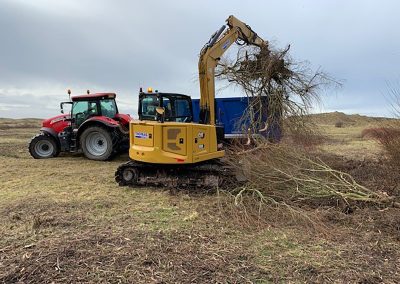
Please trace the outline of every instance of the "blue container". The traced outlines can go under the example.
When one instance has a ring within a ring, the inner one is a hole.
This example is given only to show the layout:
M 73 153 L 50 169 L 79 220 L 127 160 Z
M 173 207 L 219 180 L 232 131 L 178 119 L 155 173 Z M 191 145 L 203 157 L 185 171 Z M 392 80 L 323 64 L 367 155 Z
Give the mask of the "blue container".
M 216 98 L 216 124 L 224 127 L 225 138 L 234 138 L 243 137 L 243 129 L 248 129 L 248 122 L 244 124 L 241 119 L 243 114 L 246 110 L 249 105 L 249 101 L 251 101 L 251 98 L 245 97 L 230 97 L 226 98 Z M 267 131 L 259 133 L 262 135 L 275 141 L 279 141 L 281 136 L 281 132 L 278 123 L 275 124 L 269 127 Z M 199 121 L 200 106 L 199 105 L 199 99 L 192 99 L 193 112 L 194 118 L 194 123 Z M 262 119 L 266 122 L 266 117 Z

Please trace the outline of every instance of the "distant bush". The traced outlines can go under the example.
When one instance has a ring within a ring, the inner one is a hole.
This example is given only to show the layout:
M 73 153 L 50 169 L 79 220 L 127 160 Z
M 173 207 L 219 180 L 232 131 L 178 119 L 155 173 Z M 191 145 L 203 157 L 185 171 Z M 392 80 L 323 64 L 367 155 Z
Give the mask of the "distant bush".
M 335 127 L 340 128 L 344 127 L 343 126 L 343 122 L 342 121 L 338 121 L 335 123 Z
M 396 166 L 400 166 L 400 129 L 392 127 L 382 127 L 378 128 L 372 128 L 364 129 L 360 135 L 364 138 L 370 138 L 375 140 L 379 142 L 382 146 L 392 161 Z
M 361 134 L 362 139 L 363 138 L 370 138 L 375 139 L 379 141 L 385 141 L 394 139 L 398 137 L 400 137 L 400 129 L 395 128 L 391 127 L 380 127 L 378 128 L 368 128 L 363 130 Z

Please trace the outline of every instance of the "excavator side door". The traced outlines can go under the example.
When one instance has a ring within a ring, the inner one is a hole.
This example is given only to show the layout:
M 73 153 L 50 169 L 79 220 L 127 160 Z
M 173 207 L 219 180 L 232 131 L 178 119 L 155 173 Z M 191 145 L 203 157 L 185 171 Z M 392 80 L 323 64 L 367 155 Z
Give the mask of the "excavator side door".
M 163 149 L 164 151 L 180 155 L 186 156 L 187 154 L 187 130 L 185 126 L 164 126 L 163 129 Z

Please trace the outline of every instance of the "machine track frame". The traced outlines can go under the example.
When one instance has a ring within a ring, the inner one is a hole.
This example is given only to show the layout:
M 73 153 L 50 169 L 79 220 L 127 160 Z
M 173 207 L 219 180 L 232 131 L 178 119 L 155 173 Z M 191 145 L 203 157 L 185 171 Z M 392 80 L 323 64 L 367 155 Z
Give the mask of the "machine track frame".
M 234 182 L 237 184 L 237 180 L 235 172 L 232 168 L 226 166 L 217 160 L 212 160 L 203 163 L 178 165 L 162 164 L 153 164 L 134 161 L 130 161 L 119 166 L 115 174 L 115 181 L 121 186 L 143 187 L 147 186 L 162 187 L 173 189 L 205 189 L 210 190 L 218 188 L 226 188 Z

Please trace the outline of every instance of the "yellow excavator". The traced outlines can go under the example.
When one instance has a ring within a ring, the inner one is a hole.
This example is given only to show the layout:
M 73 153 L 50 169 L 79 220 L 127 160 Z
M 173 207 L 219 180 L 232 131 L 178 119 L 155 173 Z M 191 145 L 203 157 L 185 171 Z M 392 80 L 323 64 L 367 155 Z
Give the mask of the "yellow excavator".
M 223 128 L 216 125 L 215 112 L 215 69 L 221 57 L 233 43 L 253 45 L 261 47 L 266 46 L 268 42 L 259 37 L 250 27 L 233 16 L 229 16 L 224 25 L 212 35 L 209 41 L 201 50 L 199 61 L 200 99 L 200 112 L 199 123 L 193 123 L 189 115 L 185 116 L 185 109 L 192 108 L 189 104 L 184 102 L 185 95 L 160 93 L 150 90 L 146 93 L 139 91 L 139 120 L 132 120 L 129 127 L 130 135 L 130 145 L 129 154 L 131 161 L 119 166 L 115 174 L 115 178 L 119 185 L 146 186 L 191 187 L 212 187 L 222 184 L 225 176 L 231 174 L 221 165 L 220 160 L 225 154 L 221 141 L 224 137 Z

